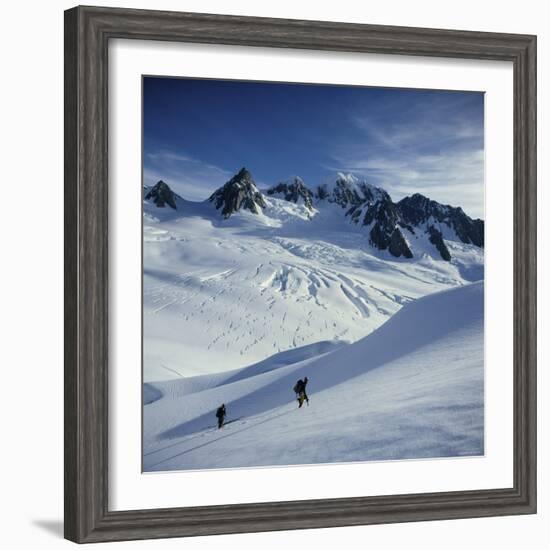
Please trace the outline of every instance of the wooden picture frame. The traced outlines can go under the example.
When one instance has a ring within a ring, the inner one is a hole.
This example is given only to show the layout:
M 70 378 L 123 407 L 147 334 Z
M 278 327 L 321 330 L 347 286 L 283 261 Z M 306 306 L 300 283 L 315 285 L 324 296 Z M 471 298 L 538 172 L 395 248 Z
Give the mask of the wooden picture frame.
M 233 533 L 536 513 L 536 36 L 245 17 L 90 7 L 77 7 L 65 12 L 65 454 L 65 537 L 77 543 Z M 112 512 L 108 510 L 108 262 L 108 43 L 113 38 L 375 53 L 512 61 L 514 76 L 514 453 L 513 488 L 501 489 L 195 507 Z

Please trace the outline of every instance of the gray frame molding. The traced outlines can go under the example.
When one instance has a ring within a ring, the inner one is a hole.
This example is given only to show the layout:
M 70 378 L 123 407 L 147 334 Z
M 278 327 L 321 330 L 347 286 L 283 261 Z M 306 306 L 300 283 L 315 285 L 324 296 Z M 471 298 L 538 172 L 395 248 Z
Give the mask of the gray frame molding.
M 77 7 L 65 12 L 65 448 L 65 537 L 77 543 L 262 531 L 536 513 L 536 36 L 214 15 L 89 7 Z M 513 61 L 514 75 L 514 488 L 455 492 L 353 498 L 108 512 L 108 347 L 108 128 L 107 87 L 108 39 L 120 38 L 294 48 Z

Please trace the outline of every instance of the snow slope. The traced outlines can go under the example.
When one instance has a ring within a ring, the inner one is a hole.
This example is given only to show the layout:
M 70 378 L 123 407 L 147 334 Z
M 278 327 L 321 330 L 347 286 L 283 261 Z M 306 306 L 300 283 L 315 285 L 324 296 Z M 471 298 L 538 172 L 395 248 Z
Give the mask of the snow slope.
M 376 329 L 408 302 L 432 292 L 465 284 L 483 278 L 483 249 L 455 242 L 446 243 L 454 248 L 452 262 L 444 262 L 434 254 L 434 247 L 417 238 L 414 260 L 395 259 L 386 251 L 378 251 L 369 245 L 366 233 L 344 216 L 342 207 L 328 202 L 312 211 L 305 206 L 274 197 L 265 197 L 266 208 L 258 214 L 241 211 L 224 220 L 211 202 L 195 203 L 177 197 L 178 209 L 161 208 L 144 201 L 144 268 L 143 289 L 144 381 L 151 382 L 232 370 L 259 362 L 279 353 L 325 341 L 355 342 Z
M 483 413 L 484 376 L 483 371 L 483 282 L 477 282 L 426 296 L 406 305 L 376 331 L 350 345 L 323 343 L 319 349 L 304 348 L 257 365 L 229 373 L 146 384 L 144 415 L 144 471 L 151 471 L 380 460 L 484 454 Z M 291 390 L 297 378 L 309 377 L 310 406 L 298 409 Z M 214 411 L 222 402 L 226 404 L 229 422 L 221 431 L 215 429 Z

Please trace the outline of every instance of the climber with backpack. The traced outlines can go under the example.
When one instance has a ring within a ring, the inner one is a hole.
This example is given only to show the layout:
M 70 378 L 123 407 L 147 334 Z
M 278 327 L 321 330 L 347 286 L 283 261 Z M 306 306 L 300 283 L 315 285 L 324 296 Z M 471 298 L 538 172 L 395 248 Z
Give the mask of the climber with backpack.
M 216 415 L 218 422 L 218 429 L 221 429 L 223 425 L 226 414 L 226 411 L 225 404 L 223 404 L 217 409 L 216 414 Z
M 305 400 L 309 406 L 309 399 L 306 392 L 306 388 L 308 381 L 307 375 L 303 380 L 298 380 L 293 389 L 294 393 L 296 394 L 297 400 L 299 404 L 299 408 L 301 408 Z

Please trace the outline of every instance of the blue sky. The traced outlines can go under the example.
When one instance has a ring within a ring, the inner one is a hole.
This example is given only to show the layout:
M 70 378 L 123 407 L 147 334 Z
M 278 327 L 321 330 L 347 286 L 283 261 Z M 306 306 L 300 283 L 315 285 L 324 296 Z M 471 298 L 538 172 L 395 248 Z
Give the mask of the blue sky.
M 441 202 L 463 207 L 470 216 L 483 217 L 484 143 L 484 97 L 482 93 L 446 91 L 228 81 L 145 77 L 143 84 L 144 130 L 144 182 L 149 185 L 163 178 L 177 193 L 190 200 L 204 200 L 244 165 L 249 169 L 260 187 L 266 187 L 298 174 L 311 188 L 336 171 L 351 172 L 387 190 L 395 201 L 417 191 Z

